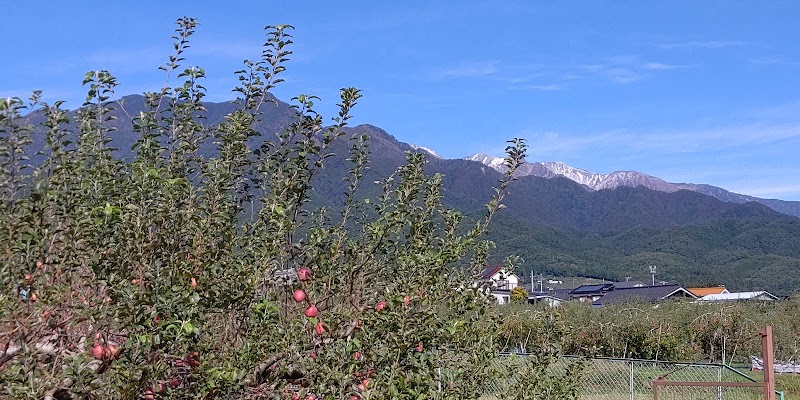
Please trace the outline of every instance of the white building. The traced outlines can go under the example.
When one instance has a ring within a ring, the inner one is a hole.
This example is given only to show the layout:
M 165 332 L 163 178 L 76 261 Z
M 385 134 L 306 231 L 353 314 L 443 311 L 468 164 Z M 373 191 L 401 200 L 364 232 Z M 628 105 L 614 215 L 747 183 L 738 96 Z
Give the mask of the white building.
M 702 297 L 701 301 L 720 302 L 745 301 L 775 301 L 779 298 L 765 291 L 752 291 L 750 292 L 736 292 L 728 293 L 710 294 Z
M 498 304 L 506 304 L 510 302 L 510 291 L 520 285 L 520 280 L 518 276 L 505 270 L 502 266 L 490 266 L 485 268 L 478 283 L 488 288 L 490 294 L 495 298 Z

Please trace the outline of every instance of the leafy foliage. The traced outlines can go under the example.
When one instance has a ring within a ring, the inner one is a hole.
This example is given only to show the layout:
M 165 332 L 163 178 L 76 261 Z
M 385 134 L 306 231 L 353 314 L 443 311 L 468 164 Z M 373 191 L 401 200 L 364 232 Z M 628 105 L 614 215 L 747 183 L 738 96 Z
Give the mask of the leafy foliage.
M 528 293 L 523 286 L 517 286 L 511 290 L 511 302 L 519 304 L 527 302 Z
M 145 93 L 135 114 L 113 98 L 117 81 L 108 70 L 86 73 L 87 101 L 75 114 L 42 102 L 36 92 L 28 105 L 13 97 L 0 104 L 0 218 L 2 347 L 0 370 L 4 396 L 12 398 L 284 398 L 302 396 L 331 399 L 477 398 L 493 372 L 486 366 L 499 352 L 497 312 L 472 282 L 484 264 L 491 244 L 481 238 L 507 195 L 514 171 L 525 157 L 525 142 L 517 138 L 508 145 L 508 170 L 490 196 L 481 216 L 469 223 L 461 213 L 442 205 L 442 174 L 426 175 L 424 156 L 411 152 L 392 174 L 383 177 L 363 196 L 364 176 L 370 168 L 370 140 L 345 129 L 361 93 L 352 87 L 340 91 L 339 113 L 328 127 L 315 109 L 316 96 L 297 95 L 285 128 L 271 137 L 256 129 L 272 105 L 269 91 L 281 81 L 292 42 L 289 25 L 267 26 L 265 49 L 257 61 L 246 61 L 238 75 L 238 106 L 216 123 L 207 122 L 203 68 L 182 66 L 197 20 L 178 19 L 173 53 L 163 67 L 167 84 L 158 92 Z M 334 209 L 314 206 L 315 184 L 329 162 L 344 162 L 348 170 L 338 178 L 341 203 Z M 137 133 L 130 159 L 122 159 L 112 144 L 120 126 Z M 45 130 L 45 144 L 31 147 L 35 129 Z M 40 162 L 30 162 L 26 149 L 37 148 Z M 553 355 L 549 352 L 537 365 L 544 367 Z M 346 155 L 333 151 L 346 143 Z

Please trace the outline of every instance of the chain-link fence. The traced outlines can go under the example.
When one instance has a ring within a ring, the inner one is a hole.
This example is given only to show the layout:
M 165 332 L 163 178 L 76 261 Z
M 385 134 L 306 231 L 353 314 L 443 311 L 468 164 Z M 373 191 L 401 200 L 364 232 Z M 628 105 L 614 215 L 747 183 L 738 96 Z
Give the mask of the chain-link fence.
M 742 400 L 765 400 L 763 384 L 752 382 L 680 382 L 658 381 L 654 385 L 654 400 L 691 399 Z
M 530 387 L 532 393 L 543 393 L 541 380 L 564 383 L 566 375 L 572 375 L 578 400 L 654 400 L 653 381 L 661 378 L 666 382 L 738 382 L 744 384 L 751 384 L 757 381 L 742 373 L 722 364 L 677 363 L 647 360 L 603 358 L 583 359 L 564 356 L 536 375 L 515 372 L 529 368 L 533 365 L 526 355 L 509 355 L 498 358 L 493 367 L 499 370 L 505 369 L 510 372 L 504 378 L 487 384 L 484 399 L 503 399 L 505 393 L 524 391 L 526 387 Z M 763 399 L 763 389 L 745 386 L 733 387 L 712 386 L 698 387 L 671 385 L 659 386 L 659 400 L 670 399 L 681 399 L 738 400 Z M 538 398 L 541 396 L 533 395 L 525 398 Z

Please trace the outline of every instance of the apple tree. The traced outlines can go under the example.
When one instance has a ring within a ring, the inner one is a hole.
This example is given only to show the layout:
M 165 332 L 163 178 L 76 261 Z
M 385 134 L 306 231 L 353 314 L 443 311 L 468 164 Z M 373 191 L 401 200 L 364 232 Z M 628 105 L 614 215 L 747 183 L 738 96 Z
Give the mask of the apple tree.
M 114 99 L 117 80 L 109 71 L 91 71 L 84 76 L 86 102 L 74 113 L 41 101 L 38 91 L 27 102 L 13 97 L 0 102 L 0 369 L 3 397 L 59 399 L 78 398 L 154 399 L 159 398 L 277 399 L 282 398 L 354 399 L 479 398 L 486 382 L 499 376 L 492 364 L 503 345 L 498 339 L 499 316 L 486 297 L 473 283 L 492 247 L 483 235 L 502 202 L 525 155 L 526 142 L 514 138 L 507 147 L 507 172 L 489 197 L 483 216 L 470 219 L 443 204 L 441 175 L 426 175 L 424 154 L 410 153 L 393 175 L 364 183 L 370 164 L 370 139 L 363 134 L 346 135 L 344 130 L 362 93 L 353 87 L 340 90 L 339 113 L 328 122 L 315 109 L 316 96 L 299 95 L 293 99 L 293 118 L 278 132 L 258 131 L 266 107 L 274 107 L 271 91 L 280 81 L 291 52 L 291 25 L 267 26 L 263 53 L 237 71 L 237 108 L 217 124 L 206 123 L 204 69 L 183 66 L 196 19 L 178 19 L 172 55 L 162 67 L 167 82 L 161 90 L 144 94 L 144 104 L 134 108 Z M 311 199 L 321 171 L 336 157 L 348 161 L 349 169 L 341 178 L 341 201 L 338 207 L 319 207 Z M 111 144 L 125 123 L 137 136 L 132 159 L 121 159 Z M 364 191 L 365 185 L 379 185 L 379 191 Z

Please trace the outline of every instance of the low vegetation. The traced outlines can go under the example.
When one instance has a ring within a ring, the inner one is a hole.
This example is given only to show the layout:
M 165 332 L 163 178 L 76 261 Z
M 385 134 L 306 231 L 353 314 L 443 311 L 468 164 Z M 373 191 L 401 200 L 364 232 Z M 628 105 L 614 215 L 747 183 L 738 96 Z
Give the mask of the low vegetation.
M 688 362 L 699 361 L 732 364 L 749 364 L 751 356 L 761 356 L 761 342 L 758 333 L 763 326 L 773 326 L 775 359 L 795 362 L 800 356 L 800 299 L 794 298 L 785 301 L 765 302 L 695 303 L 676 301 L 663 302 L 658 304 L 635 302 L 596 307 L 576 302 L 568 302 L 556 307 L 522 305 L 500 306 L 505 316 L 502 331 L 503 340 L 509 343 L 509 348 L 528 348 L 529 332 L 538 332 L 544 326 L 554 325 L 562 334 L 559 343 L 563 354 Z

